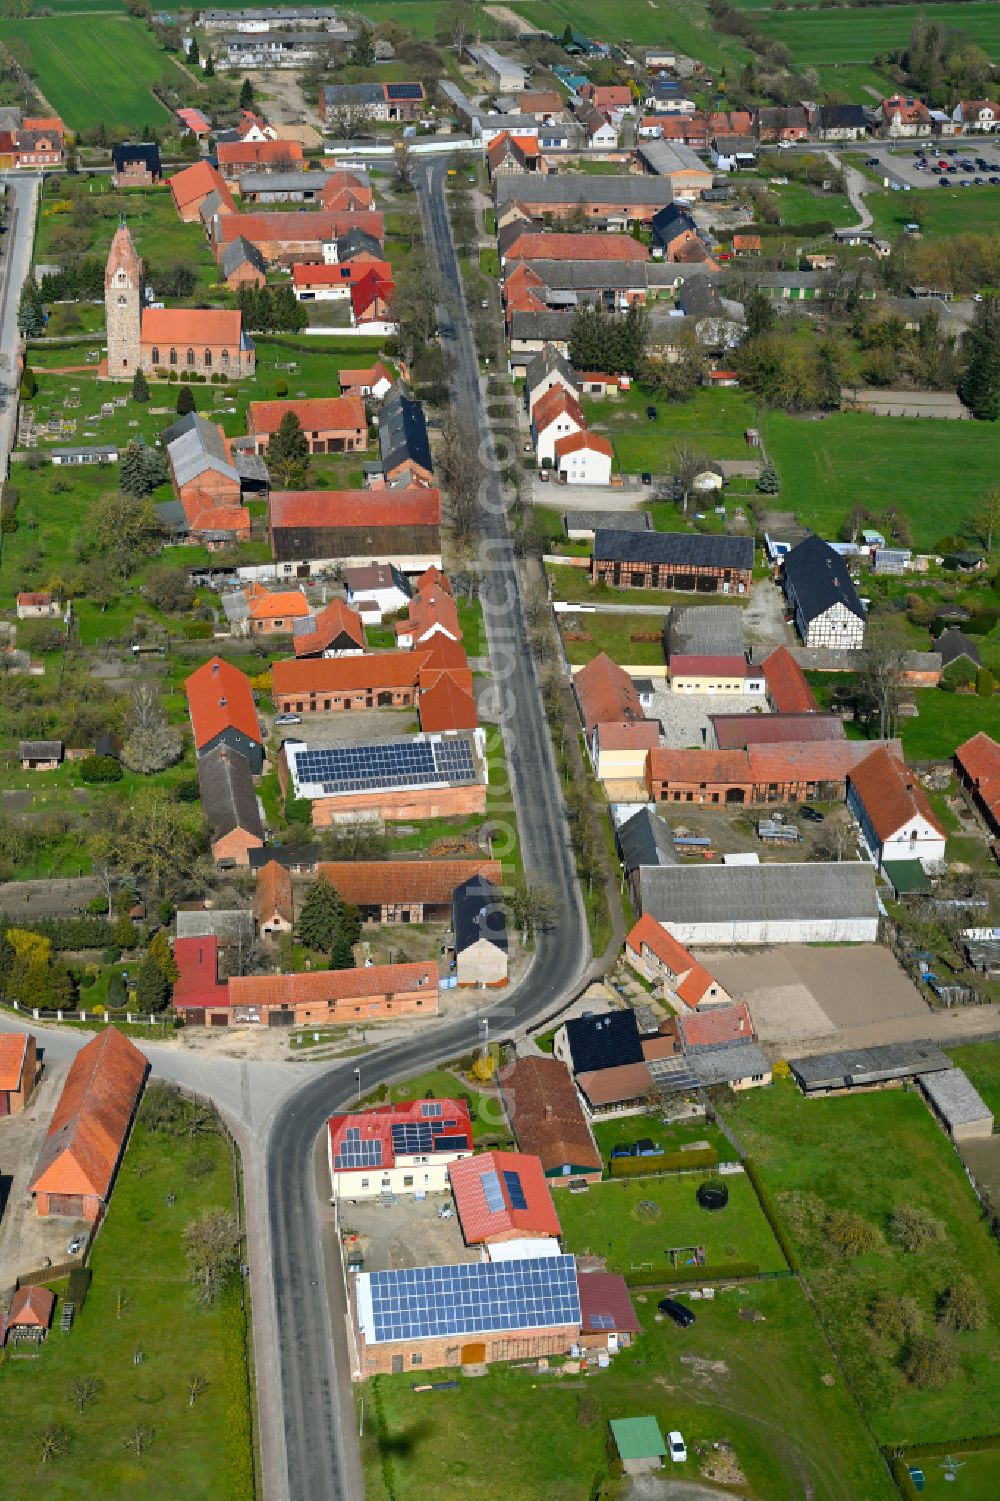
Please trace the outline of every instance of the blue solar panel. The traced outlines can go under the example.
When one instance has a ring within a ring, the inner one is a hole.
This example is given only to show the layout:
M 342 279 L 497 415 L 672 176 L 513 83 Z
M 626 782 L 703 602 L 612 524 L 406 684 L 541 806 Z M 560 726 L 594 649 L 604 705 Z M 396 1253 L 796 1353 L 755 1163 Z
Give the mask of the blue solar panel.
M 418 83 L 387 83 L 386 88 L 387 98 L 391 101 L 418 100 L 423 97 L 422 86 Z
M 421 1105 L 421 1114 L 423 1118 L 434 1118 L 443 1116 L 443 1104 L 439 1101 L 435 1102 L 426 1102 Z
M 391 1128 L 392 1144 L 395 1152 L 409 1154 L 426 1153 L 432 1150 L 433 1139 L 430 1124 L 422 1122 L 393 1124 Z
M 521 1329 L 573 1326 L 580 1324 L 580 1305 L 575 1260 L 570 1254 L 554 1257 L 403 1269 L 359 1275 L 358 1283 L 359 1304 L 368 1339 L 376 1342 Z M 370 1301 L 370 1321 L 365 1306 Z
M 461 1134 L 454 1135 L 441 1135 L 433 1137 L 433 1151 L 438 1152 L 453 1152 L 459 1150 L 468 1150 L 470 1145 L 468 1136 Z
M 467 739 L 388 741 L 370 745 L 341 745 L 300 750 L 293 758 L 299 783 L 320 783 L 327 794 L 436 783 L 475 781 L 475 771 L 471 747 Z
M 482 1175 L 481 1181 L 488 1209 L 492 1213 L 502 1213 L 505 1207 L 498 1174 L 494 1170 L 490 1170 Z
M 504 1170 L 503 1177 L 512 1210 L 524 1210 L 528 1208 L 519 1173 L 513 1170 Z
M 334 1163 L 334 1170 L 356 1168 L 377 1167 L 382 1165 L 382 1144 L 380 1139 L 361 1139 L 360 1128 L 349 1126 L 335 1156 Z

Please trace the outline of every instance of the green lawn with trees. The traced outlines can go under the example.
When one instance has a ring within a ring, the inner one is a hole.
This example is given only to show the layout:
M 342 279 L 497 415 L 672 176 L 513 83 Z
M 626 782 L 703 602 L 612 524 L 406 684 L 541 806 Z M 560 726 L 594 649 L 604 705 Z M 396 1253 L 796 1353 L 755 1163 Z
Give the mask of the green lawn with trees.
M 90 1257 L 92 1284 L 68 1334 L 60 1331 L 58 1301 L 54 1326 L 37 1359 L 8 1357 L 0 1369 L 0 1399 L 4 1414 L 4 1462 L 0 1470 L 0 1499 L 18 1501 L 31 1492 L 50 1501 L 100 1501 L 136 1493 L 157 1501 L 178 1497 L 254 1501 L 250 1400 L 245 1363 L 246 1331 L 239 1274 L 239 1234 L 230 1148 L 208 1106 L 178 1101 L 172 1087 L 153 1082 L 148 1089 L 113 1191 L 110 1210 Z M 54 1284 L 59 1300 L 67 1297 L 67 1282 Z
M 916 1090 L 898 1090 L 805 1101 L 792 1081 L 780 1082 L 770 1089 L 745 1092 L 727 1115 L 752 1157 L 799 1254 L 826 1329 L 880 1443 L 943 1442 L 994 1433 L 1000 1375 L 994 1356 L 1000 1306 L 998 1251 L 956 1154 Z

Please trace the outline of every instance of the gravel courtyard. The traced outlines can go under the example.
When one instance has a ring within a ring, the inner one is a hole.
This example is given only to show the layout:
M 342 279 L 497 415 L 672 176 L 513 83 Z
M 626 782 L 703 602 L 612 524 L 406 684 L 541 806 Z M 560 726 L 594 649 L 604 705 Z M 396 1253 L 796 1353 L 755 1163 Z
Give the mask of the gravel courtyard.
M 860 1028 L 928 1016 L 928 1009 L 920 994 L 887 949 L 873 943 L 836 947 L 796 945 L 740 951 L 700 950 L 697 956 L 737 1000 L 747 1000 L 761 1042 L 779 1046 L 829 1037 L 831 1047 L 839 1046 L 838 1034 L 850 1031 L 854 1041 Z

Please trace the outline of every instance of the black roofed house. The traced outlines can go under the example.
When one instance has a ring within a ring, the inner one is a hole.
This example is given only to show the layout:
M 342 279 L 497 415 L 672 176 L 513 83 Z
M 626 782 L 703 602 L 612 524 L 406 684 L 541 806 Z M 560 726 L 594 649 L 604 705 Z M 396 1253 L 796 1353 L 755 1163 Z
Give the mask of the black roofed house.
M 509 947 L 504 905 L 500 889 L 483 875 L 476 875 L 455 888 L 452 897 L 452 924 L 457 984 L 462 985 L 504 985 L 507 981 Z
M 615 530 L 597 530 L 595 534 L 592 562 L 592 580 L 620 588 L 648 588 L 742 595 L 750 592 L 755 547 L 751 537 Z
M 198 759 L 197 767 L 202 808 L 209 827 L 212 853 L 217 864 L 248 866 L 249 851 L 264 846 L 264 831 L 250 764 L 246 757 L 223 743 Z
M 663 250 L 668 259 L 673 258 L 680 249 L 694 243 L 701 244 L 696 224 L 687 211 L 680 203 L 674 202 L 665 206 L 654 215 L 651 224 L 653 247 Z
M 785 595 L 803 644 L 808 648 L 829 647 L 845 650 L 861 650 L 864 644 L 865 612 L 850 575 L 846 561 L 829 545 L 816 535 L 809 535 L 783 558 L 782 573 Z
M 855 141 L 870 134 L 870 123 L 863 107 L 857 104 L 837 105 L 828 104 L 821 107 L 817 127 L 818 136 L 823 140 L 842 140 Z
M 636 1013 L 629 1007 L 592 1016 L 584 1016 L 569 1020 L 557 1029 L 553 1044 L 554 1055 L 566 1062 L 575 1074 L 595 1072 L 607 1068 L 615 1068 L 642 1063 L 644 1058 Z
M 980 653 L 976 643 L 958 627 L 952 627 L 942 633 L 937 642 L 937 649 L 941 656 L 943 670 L 960 659 L 966 659 L 973 667 L 978 668 L 982 665 Z
M 267 273 L 266 262 L 258 247 L 241 235 L 223 246 L 219 258 L 219 266 L 223 281 L 232 289 L 247 285 L 261 287 L 265 284 Z
M 125 143 L 112 147 L 112 159 L 114 171 L 115 185 L 120 188 L 134 186 L 149 186 L 162 180 L 162 169 L 158 144 L 152 143 Z
M 360 228 L 351 228 L 337 238 L 334 243 L 336 251 L 335 261 L 346 262 L 362 254 L 366 255 L 371 259 L 382 261 L 386 258 L 383 247 L 373 235 Z
M 56 770 L 63 759 L 63 743 L 59 741 L 41 741 L 19 741 L 18 755 L 23 771 Z
M 433 479 L 433 466 L 425 416 L 421 403 L 398 388 L 385 397 L 379 418 L 379 438 L 382 467 L 386 482 L 408 474 L 411 481 L 431 483 Z
M 713 138 L 710 144 L 711 161 L 721 171 L 731 171 L 752 168 L 756 165 L 757 155 L 757 144 L 751 136 L 720 135 Z
M 525 403 L 529 413 L 539 399 L 557 384 L 570 395 L 577 399 L 577 386 L 572 366 L 556 346 L 546 342 L 536 355 L 527 362 L 525 370 Z

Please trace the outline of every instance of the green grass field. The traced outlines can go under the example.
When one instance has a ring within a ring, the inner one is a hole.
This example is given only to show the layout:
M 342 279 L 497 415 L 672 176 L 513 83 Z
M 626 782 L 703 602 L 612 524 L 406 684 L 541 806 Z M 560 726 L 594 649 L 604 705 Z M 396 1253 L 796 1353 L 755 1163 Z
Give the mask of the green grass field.
M 974 694 L 950 694 L 936 688 L 916 691 L 915 698 L 919 711 L 917 717 L 901 720 L 899 730 L 907 760 L 948 759 L 956 747 L 981 730 L 1000 740 L 1000 695 L 985 701 Z
M 573 1375 L 497 1366 L 484 1378 L 459 1379 L 455 1390 L 415 1393 L 412 1375 L 378 1379 L 376 1402 L 366 1386 L 363 1456 L 368 1501 L 417 1501 L 431 1493 L 443 1501 L 495 1501 L 500 1473 L 505 1501 L 579 1501 L 596 1493 L 607 1472 L 607 1422 L 612 1418 L 652 1413 L 664 1433 L 678 1427 L 687 1441 L 689 1461 L 672 1467 L 673 1478 L 696 1480 L 715 1443 L 727 1440 L 748 1481 L 732 1493 L 767 1497 L 767 1501 L 890 1501 L 896 1492 L 853 1407 L 799 1286 L 792 1279 L 719 1295 L 714 1301 L 697 1303 L 697 1324 L 683 1332 L 667 1321 L 656 1322 L 654 1294 L 635 1303 L 644 1333 L 605 1370 Z M 737 1316 L 751 1306 L 763 1316 L 761 1322 L 746 1323 Z M 379 1463 L 380 1427 L 387 1466 Z
M 701 60 L 710 68 L 718 69 L 745 61 L 749 54 L 737 41 L 714 30 L 704 0 L 675 0 L 670 6 L 649 4 L 649 0 L 621 0 L 612 6 L 605 6 L 597 0 L 515 0 L 512 9 L 540 28 L 560 37 L 568 23 L 594 39 L 606 42 L 628 41 L 637 45 L 654 44 L 672 45 L 681 51 Z
M 237 1421 L 244 1346 L 238 1301 L 209 1312 L 198 1306 L 187 1278 L 182 1238 L 185 1225 L 210 1207 L 232 1208 L 233 1184 L 229 1152 L 221 1135 L 167 1137 L 147 1132 L 140 1115 L 114 1190 L 110 1211 L 90 1257 L 94 1283 L 69 1336 L 54 1327 L 38 1359 L 8 1359 L 0 1370 L 0 1404 L 3 1410 L 4 1463 L 0 1470 L 0 1499 L 19 1501 L 31 1493 L 50 1501 L 100 1501 L 140 1494 L 150 1501 L 172 1501 L 180 1495 L 199 1501 L 244 1493 L 230 1488 L 232 1469 L 249 1437 Z M 64 1457 L 39 1464 L 37 1432 L 52 1422 L 66 1427 L 71 1439 Z M 78 1375 L 99 1377 L 104 1389 L 81 1416 L 68 1393 L 71 1380 Z M 124 1447 L 124 1437 L 139 1424 L 154 1431 L 152 1443 L 138 1458 Z M 191 1407 L 186 1385 L 192 1374 L 204 1375 L 209 1385 Z M 118 1289 L 124 1289 L 128 1300 L 120 1318 L 115 1311 Z M 142 1364 L 133 1365 L 133 1351 L 143 1350 Z M 164 1203 L 169 1192 L 177 1197 L 171 1208 Z
M 742 433 L 756 423 L 753 399 L 735 388 L 715 391 L 699 387 L 685 403 L 671 403 L 653 398 L 635 386 L 631 390 L 616 397 L 585 399 L 582 405 L 590 428 L 611 438 L 614 448 L 614 468 L 627 473 L 670 473 L 675 448 L 679 445 L 693 445 L 713 459 L 742 458 L 749 453 Z M 647 419 L 646 408 L 651 401 L 658 411 L 656 420 Z
M 995 186 L 965 189 L 951 188 L 945 190 L 937 187 L 938 179 L 933 177 L 926 192 L 908 194 L 889 192 L 867 194 L 865 201 L 873 215 L 874 227 L 879 234 L 894 241 L 913 218 L 915 206 L 919 200 L 923 238 L 951 236 L 967 234 L 994 235 L 1000 233 L 1000 190 Z
M 852 412 L 835 413 L 822 420 L 801 419 L 771 411 L 764 417 L 764 435 L 768 454 L 778 468 L 782 483 L 780 505 L 794 509 L 803 523 L 815 527 L 822 535 L 835 536 L 851 506 L 860 499 L 877 511 L 889 506 L 895 496 L 904 495 L 917 549 L 931 549 L 942 536 L 963 532 L 976 510 L 979 494 L 996 479 L 997 436 L 989 424 L 884 417 Z
M 72 131 L 79 131 L 104 121 L 110 126 L 140 127 L 145 123 L 163 123 L 169 114 L 151 92 L 151 85 L 171 66 L 167 55 L 159 49 L 150 33 L 130 17 L 109 15 L 64 15 L 57 18 L 32 20 L 4 20 L 4 41 L 16 44 L 38 86 Z
M 563 638 L 568 659 L 572 665 L 583 665 L 604 651 L 620 665 L 663 666 L 662 619 L 654 615 L 636 613 L 635 615 L 591 614 L 567 617 Z M 588 634 L 590 641 L 577 641 L 565 639 L 567 634 Z M 652 641 L 632 641 L 633 635 L 654 636 Z
M 880 1443 L 941 1442 L 995 1432 L 996 1403 L 1000 1392 L 995 1336 L 1000 1313 L 1000 1279 L 997 1275 L 997 1245 L 990 1235 L 956 1153 L 916 1092 L 890 1091 L 823 1100 L 804 1100 L 792 1081 L 742 1095 L 728 1117 L 754 1157 L 798 1250 L 829 1334 L 834 1341 Z M 981 1331 L 951 1336 L 960 1365 L 956 1375 L 937 1391 L 909 1386 L 898 1369 L 898 1348 L 872 1333 L 867 1312 L 876 1291 L 906 1294 L 918 1303 L 925 1331 L 934 1327 L 936 1298 L 959 1272 L 972 1275 L 988 1300 L 991 1324 Z M 846 1259 L 834 1257 L 824 1228 L 828 1212 L 839 1209 L 854 1211 L 884 1236 L 892 1209 L 908 1203 L 942 1221 L 945 1240 L 922 1251 L 905 1254 L 887 1238 L 871 1253 Z
M 861 9 L 795 10 L 755 18 L 761 32 L 782 42 L 791 50 L 793 63 L 805 66 L 818 66 L 831 63 L 870 63 L 876 55 L 907 46 L 914 20 L 919 15 L 950 28 L 960 29 L 981 46 L 994 60 L 1000 57 L 1000 9 L 992 3 L 933 3 L 924 5 L 899 5 Z
M 697 1204 L 696 1189 L 713 1170 L 606 1181 L 591 1185 L 586 1194 L 560 1195 L 558 1207 L 566 1250 L 582 1255 L 590 1254 L 606 1258 L 609 1269 L 626 1273 L 645 1264 L 665 1265 L 668 1249 L 703 1244 L 709 1266 L 742 1261 L 755 1262 L 761 1271 L 784 1271 L 786 1263 L 761 1211 L 750 1181 L 740 1174 L 726 1179 L 730 1201 L 723 1211 L 707 1212 Z M 647 1218 L 640 1205 L 654 1205 L 658 1212 L 654 1218 Z
M 971 1043 L 950 1050 L 952 1059 L 956 1066 L 963 1069 L 993 1111 L 996 1116 L 1000 1116 L 1000 1044 L 994 1042 Z

